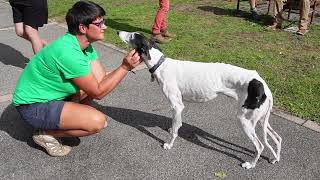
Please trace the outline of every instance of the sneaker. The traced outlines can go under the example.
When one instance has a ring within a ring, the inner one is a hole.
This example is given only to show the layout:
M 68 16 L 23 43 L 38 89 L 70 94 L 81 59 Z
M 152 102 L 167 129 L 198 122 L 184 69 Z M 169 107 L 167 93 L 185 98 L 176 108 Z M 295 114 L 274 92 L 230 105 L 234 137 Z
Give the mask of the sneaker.
M 173 33 L 168 33 L 170 32 L 166 31 L 161 33 L 162 35 L 162 36 L 170 38 L 176 38 L 177 35 Z
M 295 33 L 302 36 L 304 36 L 307 31 L 306 29 L 300 29 Z
M 160 34 L 157 35 L 153 35 L 152 38 L 153 40 L 159 43 L 164 44 L 162 43 L 167 43 L 171 40 L 164 37 Z
M 62 145 L 57 139 L 50 135 L 48 135 L 43 131 L 37 131 L 32 137 L 35 143 L 42 147 L 46 149 L 47 153 L 52 156 L 64 156 L 68 154 L 71 150 L 71 148 L 70 146 Z
M 254 20 L 258 20 L 259 18 L 256 8 L 255 10 L 251 10 L 251 18 Z

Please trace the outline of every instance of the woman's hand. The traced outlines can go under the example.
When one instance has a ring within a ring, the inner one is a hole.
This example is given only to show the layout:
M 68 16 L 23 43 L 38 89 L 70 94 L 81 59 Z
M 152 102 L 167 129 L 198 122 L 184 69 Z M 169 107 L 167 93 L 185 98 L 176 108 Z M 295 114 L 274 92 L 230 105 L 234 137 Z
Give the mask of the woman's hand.
M 136 67 L 137 66 L 141 63 L 142 59 L 139 54 L 135 49 L 134 49 L 130 51 L 123 60 L 122 64 L 121 65 L 122 68 L 124 68 L 129 71 Z

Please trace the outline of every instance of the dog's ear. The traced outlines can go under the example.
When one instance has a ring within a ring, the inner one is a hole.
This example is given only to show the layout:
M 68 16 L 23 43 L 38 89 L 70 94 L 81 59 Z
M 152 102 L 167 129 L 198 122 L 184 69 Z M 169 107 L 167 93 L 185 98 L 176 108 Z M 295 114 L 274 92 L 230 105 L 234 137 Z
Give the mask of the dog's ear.
M 140 48 L 140 53 L 146 56 L 149 61 L 151 58 L 149 51 L 151 48 L 151 46 L 149 41 L 142 33 L 142 37 L 143 37 L 141 41 L 139 47 L 140 45 L 139 50 Z
M 162 52 L 162 50 L 158 45 L 155 40 L 151 38 L 150 40 L 149 38 L 149 41 L 151 45 L 151 47 L 155 47 L 153 48 L 157 49 Z
M 142 54 L 146 55 L 148 60 L 152 59 L 151 58 L 148 46 L 144 45 L 141 47 L 141 54 Z
M 135 33 L 135 35 L 134 40 L 133 40 L 136 47 L 135 46 L 136 52 L 137 50 L 140 56 L 144 55 L 144 58 L 147 58 L 149 61 L 151 58 L 149 52 L 149 51 L 151 48 L 151 46 L 147 37 L 145 37 L 143 33 L 137 33 L 139 32 Z

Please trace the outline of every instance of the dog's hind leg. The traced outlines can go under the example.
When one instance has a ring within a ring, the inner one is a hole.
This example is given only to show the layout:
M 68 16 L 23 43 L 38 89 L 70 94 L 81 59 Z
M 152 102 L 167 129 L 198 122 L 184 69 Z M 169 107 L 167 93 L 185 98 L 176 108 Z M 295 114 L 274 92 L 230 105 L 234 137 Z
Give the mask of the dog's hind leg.
M 263 135 L 264 141 L 266 145 L 270 150 L 275 158 L 275 159 L 270 161 L 272 164 L 279 161 L 280 159 L 280 158 L 276 153 L 272 147 L 268 142 L 267 135 L 269 135 L 273 140 L 276 144 L 278 148 L 279 142 L 276 138 L 274 134 L 268 129 L 268 124 L 269 124 L 267 120 L 266 119 L 263 123 Z
M 254 168 L 264 148 L 264 146 L 260 140 L 259 139 L 255 131 L 256 122 L 254 118 L 257 118 L 253 115 L 252 114 L 250 119 L 246 118 L 245 113 L 244 113 L 239 117 L 242 125 L 242 127 L 245 133 L 252 142 L 254 144 L 256 151 L 254 159 L 250 162 L 246 162 L 241 164 L 241 166 L 247 169 Z
M 269 161 L 273 164 L 280 161 L 280 157 L 281 145 L 282 138 L 273 130 L 269 123 L 270 111 L 270 107 L 267 111 L 266 115 L 261 118 L 260 121 L 262 125 L 263 131 L 263 135 L 264 141 L 266 145 L 270 150 L 275 158 L 275 159 Z M 275 151 L 272 147 L 268 142 L 267 135 L 269 135 L 275 143 L 277 147 L 277 154 Z
M 184 108 L 184 105 L 182 101 L 182 97 L 180 93 L 180 91 L 175 91 L 175 93 L 170 93 L 168 97 L 169 100 L 171 104 L 171 106 L 173 110 L 172 126 L 171 129 L 171 137 L 170 141 L 164 144 L 163 148 L 169 150 L 167 149 L 171 149 L 175 140 L 178 135 L 178 131 L 179 129 L 182 125 L 182 121 L 181 114 Z
M 274 154 L 275 158 L 276 159 L 271 161 L 272 164 L 276 162 L 279 162 L 280 160 L 281 147 L 282 139 L 272 128 L 268 122 L 267 127 L 267 132 L 276 144 L 277 148 L 277 152 L 276 155 Z

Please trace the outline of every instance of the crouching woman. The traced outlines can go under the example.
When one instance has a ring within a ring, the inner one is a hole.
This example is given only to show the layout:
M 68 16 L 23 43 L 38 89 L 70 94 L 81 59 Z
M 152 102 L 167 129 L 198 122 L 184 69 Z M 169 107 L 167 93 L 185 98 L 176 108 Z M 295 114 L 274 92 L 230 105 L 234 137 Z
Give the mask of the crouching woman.
M 68 27 L 68 32 L 39 51 L 30 61 L 22 73 L 17 83 L 13 99 L 13 103 L 24 120 L 37 130 L 33 137 L 35 143 L 46 149 L 49 155 L 54 156 L 62 156 L 66 155 L 70 152 L 71 147 L 61 144 L 59 137 L 79 137 L 91 135 L 97 133 L 106 126 L 106 116 L 101 112 L 89 105 L 93 99 L 100 99 L 107 95 L 117 86 L 130 70 L 137 66 L 141 61 L 140 56 L 133 50 L 128 53 L 118 68 L 107 74 L 98 57 L 97 53 L 91 43 L 104 39 L 104 32 L 106 28 L 103 17 L 105 13 L 104 9 L 95 3 L 88 1 L 79 1 L 69 10 L 66 16 L 66 20 Z

